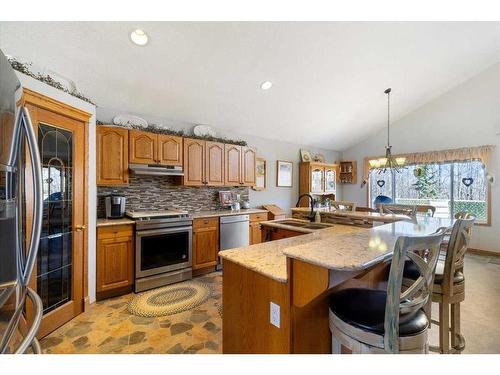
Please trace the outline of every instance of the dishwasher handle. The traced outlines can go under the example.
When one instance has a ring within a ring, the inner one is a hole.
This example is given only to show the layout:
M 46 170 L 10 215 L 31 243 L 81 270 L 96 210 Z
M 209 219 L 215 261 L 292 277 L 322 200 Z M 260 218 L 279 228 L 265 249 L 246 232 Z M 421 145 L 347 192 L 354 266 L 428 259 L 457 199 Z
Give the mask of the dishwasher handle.
M 226 224 L 240 222 L 249 222 L 249 215 L 234 215 L 230 216 L 224 216 L 220 217 L 220 224 Z

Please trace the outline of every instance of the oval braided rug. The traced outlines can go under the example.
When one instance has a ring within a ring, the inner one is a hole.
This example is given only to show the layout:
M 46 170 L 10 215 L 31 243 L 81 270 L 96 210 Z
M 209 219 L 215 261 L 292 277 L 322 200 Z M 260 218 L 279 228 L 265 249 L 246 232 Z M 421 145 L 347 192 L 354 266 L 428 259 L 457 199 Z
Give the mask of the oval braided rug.
M 182 283 L 174 284 L 144 292 L 137 295 L 129 302 L 128 308 L 129 312 L 137 316 L 146 317 L 153 317 L 170 315 L 175 314 L 192 309 L 202 304 L 209 298 L 211 291 L 207 286 L 201 283 L 192 281 L 188 281 Z

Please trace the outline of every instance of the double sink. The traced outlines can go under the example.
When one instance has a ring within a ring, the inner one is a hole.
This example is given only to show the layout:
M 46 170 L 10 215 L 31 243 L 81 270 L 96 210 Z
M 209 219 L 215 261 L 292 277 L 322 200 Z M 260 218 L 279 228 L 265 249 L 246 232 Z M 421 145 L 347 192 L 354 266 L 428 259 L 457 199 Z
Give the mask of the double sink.
M 274 223 L 289 226 L 307 229 L 313 230 L 317 230 L 331 227 L 333 226 L 332 224 L 324 223 L 316 223 L 310 222 L 294 219 L 284 219 L 282 220 L 277 220 L 273 221 Z

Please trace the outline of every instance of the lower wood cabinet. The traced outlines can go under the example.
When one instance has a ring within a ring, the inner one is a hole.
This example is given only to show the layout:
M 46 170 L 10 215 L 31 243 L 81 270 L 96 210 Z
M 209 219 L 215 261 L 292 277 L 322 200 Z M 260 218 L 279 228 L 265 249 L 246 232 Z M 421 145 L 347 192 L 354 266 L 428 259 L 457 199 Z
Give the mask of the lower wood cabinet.
M 305 233 L 285 229 L 268 227 L 264 227 L 263 229 L 262 227 L 262 241 L 266 242 L 271 241 L 279 240 L 281 239 L 293 237 L 301 235 L 304 235 Z
M 134 282 L 134 260 L 133 225 L 115 225 L 117 226 L 97 227 L 97 278 L 96 283 L 97 299 L 101 299 L 117 295 L 126 293 L 132 289 Z
M 212 267 L 216 267 L 219 248 L 219 217 L 214 218 L 202 218 L 193 220 L 193 232 L 192 255 L 193 260 L 192 269 L 197 270 L 204 268 Z
M 262 234 L 260 222 L 268 220 L 268 216 L 267 211 L 266 213 L 262 213 L 250 214 L 249 235 L 249 243 L 250 245 L 257 244 L 262 242 Z

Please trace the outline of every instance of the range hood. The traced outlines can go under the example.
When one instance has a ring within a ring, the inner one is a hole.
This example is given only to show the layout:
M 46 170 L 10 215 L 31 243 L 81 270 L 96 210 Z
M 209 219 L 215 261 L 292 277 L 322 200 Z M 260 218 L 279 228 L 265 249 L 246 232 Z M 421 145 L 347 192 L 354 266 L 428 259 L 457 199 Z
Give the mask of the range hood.
M 154 164 L 129 164 L 129 168 L 134 174 L 139 175 L 150 175 L 173 176 L 182 176 L 184 175 L 182 166 L 162 166 Z

